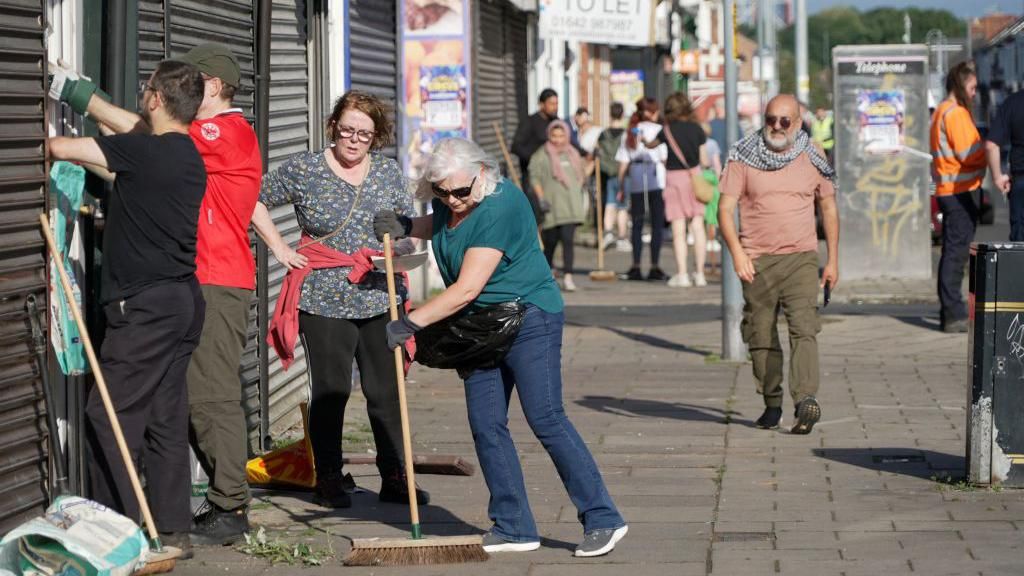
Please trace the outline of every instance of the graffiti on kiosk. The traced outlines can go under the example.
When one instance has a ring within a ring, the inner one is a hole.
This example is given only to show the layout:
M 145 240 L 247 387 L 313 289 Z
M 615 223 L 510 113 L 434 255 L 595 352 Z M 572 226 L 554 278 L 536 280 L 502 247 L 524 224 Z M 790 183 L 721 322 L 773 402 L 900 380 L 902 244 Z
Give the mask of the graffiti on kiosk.
M 865 163 L 866 170 L 856 178 L 855 184 L 847 190 L 841 191 L 841 197 L 851 211 L 862 216 L 870 222 L 872 243 L 884 257 L 895 257 L 899 255 L 902 235 L 908 225 L 917 230 L 923 205 L 921 191 L 928 188 L 922 177 L 914 178 L 911 174 L 923 172 L 904 154 L 886 154 L 878 157 L 864 154 L 865 158 L 878 158 Z M 912 136 L 914 126 L 918 120 L 913 114 L 901 118 L 903 146 L 918 148 L 920 142 Z M 890 74 L 885 77 L 880 92 L 892 89 L 894 77 Z M 912 179 L 908 181 L 908 172 Z

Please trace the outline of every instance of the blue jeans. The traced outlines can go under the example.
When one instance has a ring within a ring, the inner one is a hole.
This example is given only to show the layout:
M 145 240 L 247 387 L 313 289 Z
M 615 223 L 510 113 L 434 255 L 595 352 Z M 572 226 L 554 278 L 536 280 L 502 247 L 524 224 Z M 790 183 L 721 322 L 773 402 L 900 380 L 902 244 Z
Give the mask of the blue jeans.
M 1009 206 L 1010 236 L 1009 240 L 1013 242 L 1019 242 L 1024 241 L 1024 174 L 1018 176 L 1014 176 L 1012 182 L 1012 187 L 1008 199 Z
M 508 354 L 497 368 L 475 371 L 464 380 L 468 417 L 480 466 L 490 494 L 488 513 L 494 524 L 492 532 L 506 540 L 516 542 L 539 541 L 539 533 L 529 505 L 519 458 L 508 428 L 508 410 L 512 389 L 516 389 L 528 424 L 551 458 L 570 498 L 578 510 L 578 517 L 586 532 L 597 529 L 617 528 L 626 525 L 610 497 L 590 451 L 566 416 L 562 401 L 561 354 L 564 313 L 552 314 L 528 304 L 522 327 Z

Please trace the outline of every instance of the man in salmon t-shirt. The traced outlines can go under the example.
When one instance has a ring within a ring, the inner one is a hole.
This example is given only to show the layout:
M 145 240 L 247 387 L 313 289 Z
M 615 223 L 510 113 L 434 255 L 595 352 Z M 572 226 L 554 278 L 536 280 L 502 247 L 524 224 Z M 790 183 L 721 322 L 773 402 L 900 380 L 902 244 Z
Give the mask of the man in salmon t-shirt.
M 822 413 L 815 397 L 819 384 L 819 363 L 816 336 L 821 329 L 817 311 L 818 287 L 835 287 L 838 282 L 838 246 L 839 224 L 835 198 L 834 169 L 801 129 L 798 101 L 792 95 L 779 95 L 771 100 L 766 109 L 764 128 L 740 140 L 731 150 L 720 185 L 719 221 L 721 232 L 733 258 L 735 270 L 742 281 L 745 304 L 741 333 L 750 350 L 758 391 L 764 398 L 766 408 L 756 425 L 769 430 L 778 427 L 782 413 L 783 354 L 776 326 L 779 307 L 785 313 L 792 345 L 788 389 L 796 407 L 793 434 L 808 434 Z M 818 245 L 815 222 L 815 201 L 820 205 L 829 256 L 819 283 L 818 272 Z M 739 204 L 741 232 L 737 234 L 733 216 Z
M 247 506 L 251 496 L 246 479 L 247 437 L 238 371 L 247 335 L 250 303 L 255 286 L 255 264 L 251 252 L 248 229 L 258 196 L 262 173 L 262 161 L 257 136 L 239 108 L 233 107 L 233 97 L 241 85 L 241 70 L 231 50 L 222 44 L 210 43 L 197 46 L 179 59 L 199 68 L 205 83 L 205 94 L 189 133 L 202 158 L 207 174 L 207 186 L 198 217 L 196 272 L 206 304 L 205 324 L 199 345 L 193 353 L 188 373 L 188 387 L 190 418 L 189 437 L 193 450 L 210 479 L 205 510 L 194 518 L 191 534 L 193 544 L 224 545 L 234 542 L 248 530 Z M 66 86 L 61 96 L 76 112 L 89 114 L 100 126 L 102 131 L 118 133 L 150 131 L 143 117 L 104 101 L 93 83 L 67 69 L 56 70 Z

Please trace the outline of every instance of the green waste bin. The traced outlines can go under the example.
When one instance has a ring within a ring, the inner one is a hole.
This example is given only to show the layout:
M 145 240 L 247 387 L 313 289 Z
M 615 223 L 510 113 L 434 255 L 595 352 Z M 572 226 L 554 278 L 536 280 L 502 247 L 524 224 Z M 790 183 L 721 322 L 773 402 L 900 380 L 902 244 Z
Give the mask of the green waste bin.
M 968 339 L 970 383 L 968 388 L 967 429 L 968 478 L 970 482 L 985 485 L 1024 486 L 1024 243 L 973 243 L 971 247 L 969 287 L 970 318 Z

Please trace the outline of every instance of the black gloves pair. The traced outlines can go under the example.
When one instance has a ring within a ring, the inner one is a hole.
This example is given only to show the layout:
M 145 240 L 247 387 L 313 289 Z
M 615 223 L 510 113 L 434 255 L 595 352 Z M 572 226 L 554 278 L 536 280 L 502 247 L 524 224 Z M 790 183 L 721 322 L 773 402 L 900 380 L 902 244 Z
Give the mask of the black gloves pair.
M 412 229 L 412 219 L 404 215 L 400 215 L 393 211 L 387 210 L 375 213 L 373 224 L 374 233 L 378 241 L 383 241 L 384 235 L 389 233 L 393 240 L 395 240 L 409 236 Z

